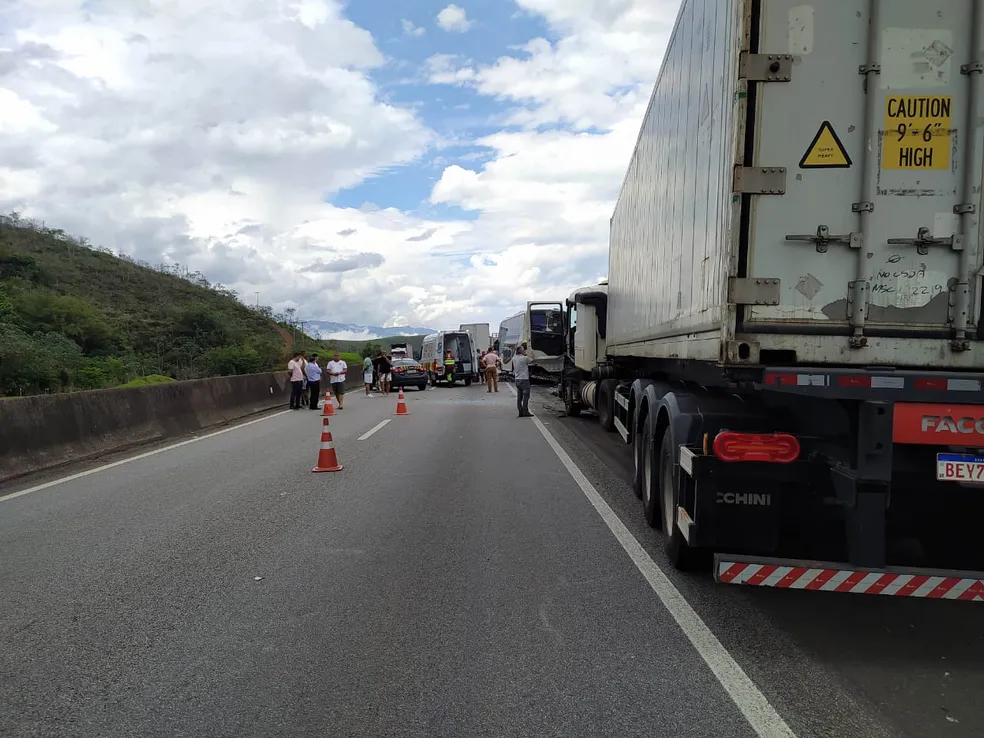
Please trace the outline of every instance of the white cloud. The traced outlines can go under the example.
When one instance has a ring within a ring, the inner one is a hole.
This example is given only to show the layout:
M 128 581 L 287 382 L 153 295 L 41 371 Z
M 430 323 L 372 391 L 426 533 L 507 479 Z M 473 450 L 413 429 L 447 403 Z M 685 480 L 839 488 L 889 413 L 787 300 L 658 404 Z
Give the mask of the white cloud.
M 496 133 L 477 142 L 492 149 L 492 159 L 478 171 L 455 165 L 447 167 L 430 195 L 433 202 L 451 204 L 482 213 L 471 230 L 457 240 L 477 248 L 467 280 L 479 302 L 487 304 L 500 295 L 513 295 L 516 303 L 528 299 L 563 299 L 573 288 L 592 283 L 607 272 L 607 241 L 609 220 L 679 5 L 678 0 L 515 0 L 524 10 L 544 16 L 559 40 L 532 39 L 516 56 L 504 56 L 492 65 L 477 66 L 448 55 L 434 55 L 425 66 L 433 83 L 470 86 L 482 94 L 514 103 L 508 121 L 526 130 Z M 537 130 L 544 126 L 570 125 L 577 130 Z
M 556 299 L 605 273 L 608 222 L 675 14 L 677 0 L 514 0 L 523 11 L 544 17 L 555 41 L 536 39 L 492 64 L 480 65 L 449 55 L 432 55 L 423 71 L 437 84 L 465 86 L 512 106 L 506 116 L 516 127 L 477 140 L 484 151 L 445 166 L 435 185 L 418 198 L 434 205 L 456 205 L 477 214 L 477 220 L 435 220 L 369 203 L 358 209 L 335 208 L 323 198 L 392 167 L 418 162 L 435 144 L 447 147 L 413 110 L 386 103 L 368 75 L 387 63 L 370 34 L 345 18 L 337 0 L 100 0 L 26 0 L 0 13 L 0 211 L 16 211 L 150 262 L 177 260 L 250 298 L 279 307 L 294 305 L 302 317 L 374 326 L 398 322 L 445 327 L 481 320 L 496 324 L 528 299 Z M 456 23 L 471 24 L 460 7 L 448 6 Z M 405 21 L 403 30 L 414 37 L 421 30 Z M 567 126 L 577 130 L 541 130 L 541 126 Z
M 519 50 L 519 55 L 502 57 L 492 65 L 456 65 L 455 57 L 433 56 L 427 68 L 432 82 L 442 84 L 453 83 L 471 86 L 482 94 L 510 101 L 518 106 L 509 121 L 514 124 L 536 126 L 560 122 L 572 124 L 579 128 L 608 127 L 623 119 L 627 111 L 636 111 L 638 103 L 647 101 L 662 59 L 662 53 L 674 23 L 680 0 L 514 0 L 523 10 L 542 15 L 560 39 L 554 43 L 542 38 L 532 39 Z
M 415 26 L 412 22 L 404 18 L 401 22 L 404 33 L 409 36 L 418 37 L 423 36 L 426 32 L 425 28 Z
M 454 4 L 450 4 L 439 12 L 436 19 L 439 26 L 444 30 L 450 32 L 457 32 L 464 33 L 472 27 L 473 21 L 469 20 L 464 9 Z

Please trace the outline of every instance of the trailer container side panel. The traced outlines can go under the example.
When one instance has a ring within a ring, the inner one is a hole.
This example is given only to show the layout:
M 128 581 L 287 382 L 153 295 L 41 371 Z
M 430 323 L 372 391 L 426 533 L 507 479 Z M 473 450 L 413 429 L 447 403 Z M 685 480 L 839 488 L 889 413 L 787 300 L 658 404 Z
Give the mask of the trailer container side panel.
M 611 222 L 608 319 L 611 357 L 686 358 L 735 364 L 786 363 L 969 369 L 984 367 L 984 352 L 976 334 L 981 312 L 981 257 L 979 220 L 984 149 L 984 72 L 984 8 L 972 0 L 845 0 L 807 3 L 803 0 L 684 0 Z
M 790 84 L 762 84 L 757 93 L 755 165 L 787 167 L 789 175 L 784 197 L 753 197 L 748 276 L 781 279 L 781 300 L 778 306 L 757 305 L 745 307 L 745 331 L 762 324 L 780 324 L 793 333 L 804 323 L 852 325 L 864 301 L 850 285 L 859 279 L 868 282 L 865 329 L 890 328 L 918 335 L 951 327 L 962 258 L 952 239 L 962 237 L 963 248 L 973 251 L 974 272 L 979 265 L 977 217 L 962 219 L 954 207 L 966 204 L 980 208 L 981 126 L 966 130 L 971 85 L 981 85 L 981 74 L 961 74 L 961 64 L 982 60 L 971 46 L 971 0 L 894 0 L 880 3 L 880 17 L 869 35 L 870 0 L 844 0 L 816 5 L 807 13 L 801 0 L 766 0 L 761 20 L 760 49 L 796 54 Z M 870 74 L 867 93 L 859 68 L 873 61 L 880 65 L 880 74 Z M 816 232 L 823 225 L 831 236 L 846 236 L 817 249 Z M 975 189 L 964 197 L 960 183 L 969 166 Z M 871 203 L 871 211 L 857 213 L 857 203 Z M 984 112 L 979 103 L 973 119 L 980 121 Z M 864 185 L 865 169 L 870 169 L 870 188 Z M 873 120 L 865 120 L 868 101 Z
M 745 2 L 722 3 L 718 0 L 688 0 L 681 8 L 611 223 L 609 279 L 610 344 L 625 344 L 659 335 L 716 330 L 724 318 L 731 222 L 738 210 L 731 204 L 731 171 L 736 155 L 735 109 L 744 109 L 736 84 Z

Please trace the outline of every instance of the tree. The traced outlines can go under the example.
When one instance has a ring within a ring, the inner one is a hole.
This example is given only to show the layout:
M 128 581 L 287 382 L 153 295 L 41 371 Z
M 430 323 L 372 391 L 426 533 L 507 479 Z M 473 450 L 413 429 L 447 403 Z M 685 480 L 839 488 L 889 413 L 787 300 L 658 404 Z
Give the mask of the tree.
M 223 376 L 256 373 L 262 370 L 262 362 L 258 353 L 253 349 L 247 346 L 226 346 L 211 349 L 204 357 L 206 371 L 212 375 Z
M 361 354 L 363 358 L 376 356 L 383 350 L 381 344 L 367 344 L 362 348 Z
M 13 303 L 1 283 L 0 285 L 0 324 L 13 322 L 15 315 Z
M 38 351 L 38 360 L 46 362 L 50 367 L 50 373 L 57 381 L 58 388 L 69 389 L 75 385 L 78 373 L 85 362 L 81 347 L 63 334 L 52 332 L 34 336 L 34 341 Z
M 23 394 L 38 388 L 38 378 L 37 365 L 40 363 L 36 354 L 36 347 L 30 336 L 16 326 L 8 324 L 0 324 L 0 390 L 5 394 Z
M 110 354 L 120 347 L 112 329 L 105 317 L 92 305 L 75 297 L 58 295 L 45 291 L 25 291 L 18 295 L 14 306 L 18 316 L 17 321 L 24 330 L 31 333 L 62 333 L 80 345 L 86 354 L 95 355 Z

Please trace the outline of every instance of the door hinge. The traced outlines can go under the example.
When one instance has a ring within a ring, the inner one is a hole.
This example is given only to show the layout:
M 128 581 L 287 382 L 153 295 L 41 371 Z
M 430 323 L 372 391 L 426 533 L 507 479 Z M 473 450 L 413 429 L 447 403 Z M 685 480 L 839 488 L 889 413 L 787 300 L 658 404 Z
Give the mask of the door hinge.
M 780 280 L 776 278 L 749 278 L 729 277 L 729 303 L 739 305 L 780 305 Z
M 742 52 L 740 59 L 739 77 L 748 81 L 767 82 L 790 82 L 793 64 L 793 56 L 788 54 L 754 54 L 747 52 Z
M 752 167 L 736 166 L 734 172 L 733 191 L 738 193 L 751 194 L 764 194 L 781 195 L 786 193 L 786 169 L 782 167 Z

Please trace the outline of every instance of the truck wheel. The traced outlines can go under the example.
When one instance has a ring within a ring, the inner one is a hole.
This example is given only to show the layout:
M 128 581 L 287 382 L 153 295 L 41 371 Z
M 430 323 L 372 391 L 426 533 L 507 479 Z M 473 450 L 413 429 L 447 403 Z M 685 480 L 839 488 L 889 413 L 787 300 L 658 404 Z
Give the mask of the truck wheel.
M 607 432 L 612 432 L 614 429 L 614 393 L 617 382 L 612 379 L 605 379 L 599 384 L 597 392 L 598 392 L 597 411 L 601 427 Z
M 464 381 L 466 387 L 470 387 L 472 383 L 472 378 L 470 377 L 466 377 Z
M 564 402 L 565 414 L 570 417 L 578 417 L 581 412 L 581 407 L 576 401 L 574 395 L 574 390 L 572 382 L 562 381 L 561 388 L 561 392 Z
M 651 413 L 646 419 L 642 435 L 641 450 L 641 497 L 643 501 L 644 516 L 650 527 L 658 530 L 661 526 L 660 506 L 659 497 L 660 481 L 658 461 L 654 446 L 654 438 L 656 430 L 654 417 Z
M 676 465 L 670 433 L 668 429 L 664 435 L 660 451 L 659 473 L 660 477 L 660 492 L 664 533 L 666 533 L 666 551 L 671 563 L 676 569 L 685 571 L 700 568 L 703 564 L 703 558 L 700 551 L 690 547 L 676 523 L 677 508 Z

